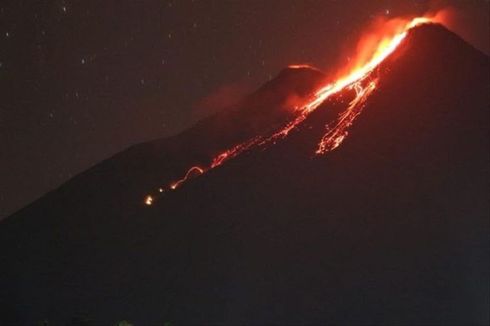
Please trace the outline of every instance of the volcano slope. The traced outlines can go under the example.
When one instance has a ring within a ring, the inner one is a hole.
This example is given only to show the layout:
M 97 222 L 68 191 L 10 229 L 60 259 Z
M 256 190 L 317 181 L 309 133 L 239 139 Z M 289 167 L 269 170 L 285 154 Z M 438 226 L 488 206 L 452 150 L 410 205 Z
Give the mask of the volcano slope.
M 489 144 L 489 58 L 440 25 L 423 25 L 412 30 L 400 46 L 374 73 L 380 81 L 340 147 L 319 157 L 314 155 L 327 122 L 334 120 L 353 96 L 348 90 L 326 101 L 286 138 L 270 145 L 252 149 L 165 195 L 148 208 L 141 202 L 145 193 L 184 174 L 188 167 L 209 160 L 211 156 L 258 133 L 265 133 L 291 118 L 287 103 L 292 94 L 303 96 L 317 87 L 324 76 L 312 69 L 288 69 L 232 110 L 204 120 L 181 135 L 136 146 L 92 168 L 0 223 L 1 304 L 3 323 L 31 323 L 44 319 L 63 324 L 75 316 L 88 316 L 93 322 L 106 324 L 125 318 L 137 324 L 175 323 L 180 324 L 302 324 L 306 323 L 397 324 L 485 324 L 489 322 Z

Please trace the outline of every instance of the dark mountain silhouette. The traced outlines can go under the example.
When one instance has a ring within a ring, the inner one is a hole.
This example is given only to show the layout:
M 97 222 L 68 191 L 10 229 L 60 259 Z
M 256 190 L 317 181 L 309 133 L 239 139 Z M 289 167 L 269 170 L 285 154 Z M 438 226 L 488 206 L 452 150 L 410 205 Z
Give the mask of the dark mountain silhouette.
M 397 50 L 375 71 L 380 83 L 340 147 L 322 157 L 313 155 L 327 123 L 336 117 L 354 95 L 348 90 L 327 101 L 288 137 L 268 147 L 250 150 L 169 193 L 150 207 L 143 206 L 143 197 L 147 192 L 184 174 L 189 166 L 209 162 L 215 154 L 255 135 L 270 132 L 293 117 L 289 100 L 309 94 L 325 77 L 313 69 L 287 69 L 234 108 L 204 120 L 178 136 L 134 146 L 87 171 L 0 223 L 0 315 L 4 323 L 31 323 L 46 319 L 56 323 L 67 323 L 73 316 L 87 316 L 98 324 L 125 319 L 141 325 L 169 322 L 177 324 L 323 324 L 327 323 L 374 324 L 485 324 L 489 323 L 489 159 L 489 58 L 440 25 L 425 25 L 412 30 Z

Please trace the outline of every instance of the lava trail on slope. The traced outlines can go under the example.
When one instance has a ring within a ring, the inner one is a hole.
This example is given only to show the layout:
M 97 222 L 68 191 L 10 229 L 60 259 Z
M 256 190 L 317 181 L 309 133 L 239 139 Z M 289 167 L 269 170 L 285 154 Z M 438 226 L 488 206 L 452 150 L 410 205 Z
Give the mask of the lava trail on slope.
M 218 167 L 227 161 L 254 147 L 271 145 L 288 136 L 290 132 L 299 127 L 305 119 L 328 99 L 334 95 L 346 90 L 355 90 L 355 96 L 344 111 L 340 113 L 336 122 L 326 126 L 326 134 L 320 139 L 316 155 L 322 155 L 338 147 L 348 134 L 348 129 L 360 113 L 368 98 L 376 88 L 378 79 L 372 76 L 374 72 L 378 67 L 400 44 L 405 38 L 410 30 L 418 25 L 440 21 L 438 15 L 423 17 L 417 17 L 409 20 L 397 19 L 386 23 L 386 30 L 378 31 L 376 42 L 361 50 L 354 67 L 350 67 L 348 73 L 343 75 L 334 82 L 321 86 L 302 103 L 295 107 L 296 117 L 271 135 L 259 135 L 232 147 L 219 154 L 206 166 L 193 166 L 189 168 L 183 177 L 164 186 L 159 187 L 155 194 L 148 194 L 143 201 L 147 205 L 152 205 L 159 194 L 169 191 L 175 190 L 186 183 L 189 179 L 203 174 L 210 170 Z M 300 69 L 309 68 L 309 65 L 290 65 L 290 69 Z

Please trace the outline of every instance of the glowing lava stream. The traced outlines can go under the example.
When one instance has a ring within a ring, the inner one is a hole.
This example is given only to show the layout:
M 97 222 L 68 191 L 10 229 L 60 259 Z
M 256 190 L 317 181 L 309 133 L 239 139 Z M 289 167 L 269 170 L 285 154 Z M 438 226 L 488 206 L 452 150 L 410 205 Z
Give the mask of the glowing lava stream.
M 356 117 L 360 114 L 367 99 L 377 86 L 377 80 L 373 80 L 365 87 L 361 86 L 360 81 L 348 87 L 356 90 L 356 97 L 350 102 L 349 106 L 340 116 L 334 127 L 328 128 L 328 132 L 323 136 L 319 144 L 316 154 L 323 154 L 338 147 L 348 134 L 347 129 L 353 122 Z
M 325 134 L 319 142 L 316 154 L 323 154 L 338 147 L 348 134 L 347 130 L 352 124 L 355 119 L 361 112 L 369 96 L 376 88 L 378 79 L 368 80 L 369 74 L 394 51 L 405 38 L 409 30 L 418 25 L 431 22 L 431 18 L 419 17 L 404 23 L 397 28 L 397 33 L 390 37 L 386 37 L 379 41 L 368 61 L 364 62 L 345 76 L 334 82 L 321 87 L 301 106 L 297 108 L 298 116 L 281 129 L 268 137 L 259 136 L 237 145 L 223 152 L 215 157 L 208 167 L 192 166 L 182 178 L 169 184 L 166 188 L 159 188 L 160 193 L 170 190 L 175 190 L 191 178 L 202 174 L 221 165 L 228 160 L 235 157 L 253 147 L 274 143 L 278 140 L 284 138 L 294 129 L 298 126 L 327 99 L 345 89 L 354 89 L 357 94 L 346 109 L 333 124 L 333 126 L 328 126 Z M 153 205 L 155 197 L 148 195 L 143 202 L 147 205 Z M 292 65 L 290 69 L 298 69 L 309 67 L 308 65 Z

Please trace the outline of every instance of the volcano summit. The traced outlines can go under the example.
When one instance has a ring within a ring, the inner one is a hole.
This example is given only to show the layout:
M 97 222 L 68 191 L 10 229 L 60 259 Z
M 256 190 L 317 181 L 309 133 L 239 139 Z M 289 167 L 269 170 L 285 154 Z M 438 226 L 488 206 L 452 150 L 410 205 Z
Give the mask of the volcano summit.
M 95 166 L 0 223 L 0 322 L 30 324 L 43 320 L 66 324 L 74 316 L 86 316 L 102 325 L 126 318 L 136 324 L 206 324 L 485 324 L 489 322 L 490 278 L 488 235 L 490 230 L 489 213 L 489 58 L 439 24 L 421 24 L 411 28 L 385 56 L 362 75 L 325 96 L 324 74 L 307 66 L 289 67 L 233 108 L 209 117 L 179 135 L 134 146 Z

